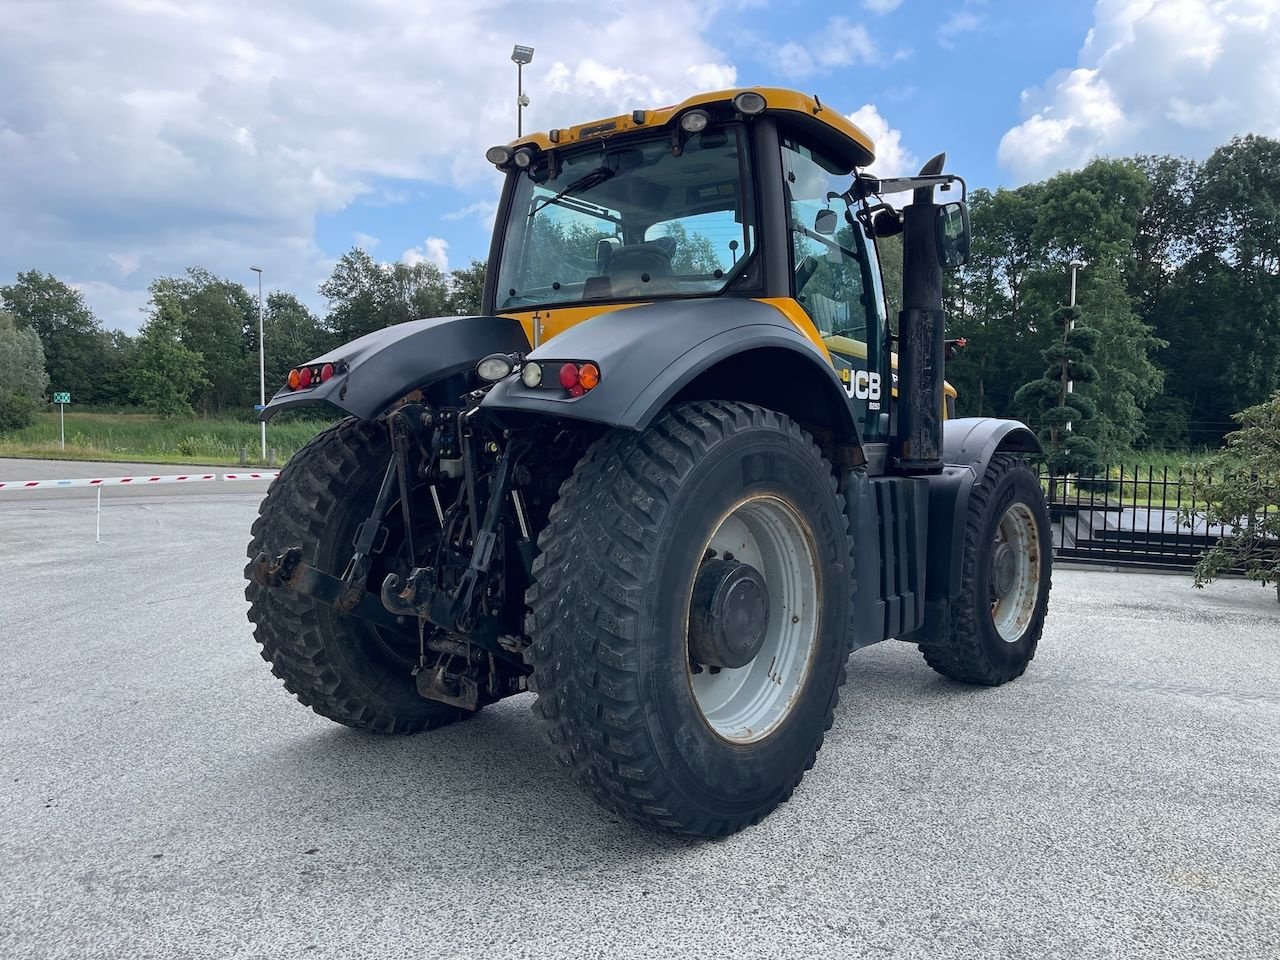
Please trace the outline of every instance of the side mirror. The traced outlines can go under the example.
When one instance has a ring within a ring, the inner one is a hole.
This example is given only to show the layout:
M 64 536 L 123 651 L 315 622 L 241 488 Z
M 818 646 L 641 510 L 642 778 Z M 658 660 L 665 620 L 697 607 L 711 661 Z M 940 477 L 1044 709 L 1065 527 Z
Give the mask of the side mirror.
M 828 236 L 834 235 L 837 229 L 839 220 L 838 215 L 835 210 L 825 209 L 818 212 L 815 218 L 814 228 L 815 232 L 821 235 Z
M 937 214 L 937 242 L 939 261 L 944 268 L 952 269 L 962 266 L 968 261 L 970 253 L 970 224 L 967 206 L 964 202 L 950 202 L 939 206 Z

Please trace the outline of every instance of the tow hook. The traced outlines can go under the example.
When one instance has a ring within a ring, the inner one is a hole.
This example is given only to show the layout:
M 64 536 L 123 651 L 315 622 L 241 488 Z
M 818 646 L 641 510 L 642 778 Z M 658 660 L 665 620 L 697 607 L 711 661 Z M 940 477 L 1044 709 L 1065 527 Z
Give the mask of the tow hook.
M 409 618 L 385 609 L 376 597 L 366 592 L 362 586 L 354 586 L 345 580 L 329 575 L 302 561 L 302 547 L 292 547 L 274 559 L 265 551 L 260 553 L 253 562 L 250 574 L 252 581 L 267 589 L 286 589 L 331 607 L 343 614 L 349 614 L 401 633 L 411 630 Z
M 298 546 L 290 548 L 274 559 L 265 551 L 260 552 L 254 561 L 251 574 L 252 581 L 265 588 L 289 587 L 302 558 L 302 549 Z

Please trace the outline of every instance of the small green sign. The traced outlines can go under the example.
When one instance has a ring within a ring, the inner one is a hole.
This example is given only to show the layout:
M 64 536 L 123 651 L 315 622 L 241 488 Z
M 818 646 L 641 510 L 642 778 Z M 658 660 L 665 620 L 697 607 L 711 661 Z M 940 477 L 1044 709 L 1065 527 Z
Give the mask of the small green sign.
M 71 401 L 71 396 L 69 392 L 58 392 L 53 394 L 53 402 L 60 404 L 69 404 Z

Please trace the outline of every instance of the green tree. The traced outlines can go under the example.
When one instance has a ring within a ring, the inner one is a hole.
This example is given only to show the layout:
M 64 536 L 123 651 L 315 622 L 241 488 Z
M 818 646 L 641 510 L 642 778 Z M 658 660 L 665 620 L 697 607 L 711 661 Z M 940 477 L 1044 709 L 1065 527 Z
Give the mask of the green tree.
M 264 315 L 266 390 L 268 398 L 285 382 L 289 370 L 323 354 L 333 345 L 333 337 L 323 327 L 317 317 L 291 293 L 273 292 L 266 300 Z
M 152 303 L 158 308 L 163 303 L 176 308 L 181 317 L 180 334 L 184 347 L 201 357 L 200 388 L 192 398 L 201 415 L 208 416 L 230 411 L 242 412 L 250 408 L 257 396 L 257 302 L 242 285 L 216 276 L 203 268 L 190 267 L 184 276 L 159 278 L 151 284 Z
M 458 315 L 480 315 L 488 264 L 482 260 L 473 260 L 468 267 L 456 269 L 450 274 L 450 292 L 448 313 Z
M 0 310 L 0 386 L 10 390 L 22 392 L 34 400 L 46 400 L 49 382 L 41 339 L 33 329 L 20 327 L 11 314 Z
M 132 388 L 132 365 L 137 344 L 136 339 L 119 330 L 112 330 L 104 335 L 108 346 L 105 352 L 102 394 L 102 402 L 118 407 L 125 407 L 134 403 Z
M 1028 412 L 1030 422 L 1039 428 L 1048 453 L 1047 461 L 1051 472 L 1059 475 L 1087 473 L 1098 466 L 1101 449 L 1097 442 L 1085 432 L 1087 422 L 1096 417 L 1096 404 L 1085 393 L 1070 390 L 1070 385 L 1078 387 L 1098 380 L 1098 371 L 1091 361 L 1100 336 L 1097 330 L 1080 322 L 1080 308 L 1063 307 L 1055 311 L 1050 320 L 1061 332 L 1041 354 L 1046 366 L 1041 377 L 1022 385 L 1015 394 L 1015 404 Z
M 1231 530 L 1200 558 L 1194 573 L 1197 588 L 1230 570 L 1244 570 L 1251 579 L 1274 584 L 1280 601 L 1280 390 L 1268 400 L 1234 415 L 1241 427 L 1227 436 L 1225 448 L 1197 468 L 1193 490 L 1194 506 L 1183 520 L 1198 519 L 1211 526 L 1222 524 Z
M 161 293 L 154 299 L 151 317 L 143 328 L 137 341 L 131 369 L 133 395 L 143 406 L 166 417 L 190 415 L 192 411 L 192 399 L 209 384 L 204 377 L 205 361 L 201 355 L 187 346 L 184 341 L 185 318 L 178 298 Z
M 1157 337 L 1136 312 L 1119 266 L 1113 258 L 1101 260 L 1088 271 L 1088 280 L 1081 286 L 1080 305 L 1098 335 L 1094 359 L 1098 373 L 1090 393 L 1098 406 L 1089 432 L 1099 445 L 1102 457 L 1112 463 L 1146 436 L 1146 409 L 1162 395 L 1165 374 L 1153 358 L 1168 343 Z
M 947 369 L 947 378 L 958 388 L 958 409 L 966 415 L 1003 416 L 1014 412 L 1013 392 L 1039 363 L 1039 354 L 1046 344 L 1046 333 L 1041 318 L 1049 312 L 1053 302 L 1041 303 L 1032 279 L 1041 260 L 1033 239 L 1041 186 L 1035 183 L 1015 190 L 975 190 L 970 198 L 973 239 L 970 262 L 957 275 L 947 274 L 948 336 L 967 338 L 969 346 Z M 900 244 L 896 257 L 901 277 Z
M 1237 138 L 1217 150 L 1199 170 L 1193 193 L 1194 232 L 1189 253 L 1160 292 L 1151 315 L 1157 335 L 1170 342 L 1164 358 L 1172 394 L 1187 404 L 1193 439 L 1215 442 L 1232 426 L 1231 413 L 1257 403 L 1280 388 L 1280 140 L 1252 136 Z
M 448 278 L 433 262 L 419 261 L 411 264 L 398 262 L 382 267 L 385 277 L 387 303 L 386 312 L 390 319 L 387 325 L 418 319 L 445 316 L 451 312 L 452 294 Z
M 49 382 L 40 338 L 33 329 L 19 327 L 11 314 L 0 311 L 0 431 L 20 429 L 34 422 L 39 402 L 45 399 Z
M 86 304 L 81 293 L 50 274 L 32 270 L 18 274 L 14 284 L 0 287 L 0 307 L 12 315 L 18 326 L 34 330 L 41 340 L 52 389 L 69 390 L 84 402 L 100 402 L 103 398 L 103 362 L 108 343 L 99 323 Z
M 428 262 L 380 264 L 361 248 L 354 248 L 341 257 L 330 276 L 318 290 L 329 302 L 327 324 L 340 342 L 346 342 L 375 330 L 414 319 L 447 315 L 453 312 L 453 297 L 449 280 L 436 265 Z
M 1186 158 L 1167 156 L 1142 156 L 1134 161 L 1143 170 L 1150 186 L 1146 204 L 1141 213 L 1133 241 L 1134 262 L 1127 278 L 1130 293 L 1139 314 L 1150 324 L 1156 316 L 1163 294 L 1195 251 L 1196 226 L 1194 204 L 1195 191 L 1201 165 Z
M 395 322 L 384 314 L 385 295 L 383 291 L 384 277 L 376 262 L 362 249 L 355 247 L 340 258 L 329 277 L 319 288 L 320 294 L 325 297 L 329 305 L 327 324 L 339 342 L 346 342 Z

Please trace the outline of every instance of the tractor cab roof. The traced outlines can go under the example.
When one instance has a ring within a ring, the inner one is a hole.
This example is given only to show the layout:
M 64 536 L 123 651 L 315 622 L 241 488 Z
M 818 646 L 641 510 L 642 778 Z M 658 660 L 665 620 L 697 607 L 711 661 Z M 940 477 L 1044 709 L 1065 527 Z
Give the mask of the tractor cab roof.
M 825 105 L 816 97 L 780 88 L 752 87 L 725 90 L 695 95 L 678 104 L 649 110 L 635 110 L 628 114 L 524 136 L 511 143 L 510 148 L 533 146 L 541 150 L 552 150 L 632 132 L 660 129 L 676 121 L 689 111 L 698 109 L 731 115 L 736 113 L 734 99 L 746 93 L 759 95 L 765 103 L 763 109 L 755 112 L 773 116 L 788 127 L 815 140 L 821 145 L 826 156 L 850 170 L 868 165 L 874 160 L 874 143 L 865 132 L 836 110 Z

